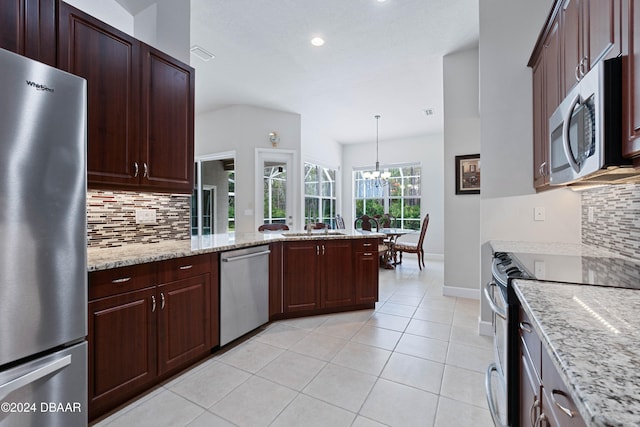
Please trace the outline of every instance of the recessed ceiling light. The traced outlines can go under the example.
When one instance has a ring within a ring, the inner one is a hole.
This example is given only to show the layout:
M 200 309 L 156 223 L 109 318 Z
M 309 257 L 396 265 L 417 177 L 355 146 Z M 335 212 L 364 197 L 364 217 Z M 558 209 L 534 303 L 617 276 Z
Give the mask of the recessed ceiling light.
M 380 3 L 383 3 L 387 1 L 388 0 L 376 0 Z
M 324 45 L 325 41 L 320 37 L 313 37 L 310 42 L 314 46 L 319 47 Z
M 203 48 L 197 45 L 193 45 L 190 50 L 192 54 L 201 59 L 202 61 L 207 62 L 216 57 L 214 55 Z

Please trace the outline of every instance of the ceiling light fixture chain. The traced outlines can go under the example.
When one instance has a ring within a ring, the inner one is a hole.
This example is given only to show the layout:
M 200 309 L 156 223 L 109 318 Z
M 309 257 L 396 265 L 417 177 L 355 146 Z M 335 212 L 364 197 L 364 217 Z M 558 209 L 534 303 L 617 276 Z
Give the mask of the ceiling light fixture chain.
M 373 117 L 376 119 L 376 158 L 375 171 L 371 173 L 367 172 L 363 173 L 363 177 L 366 179 L 375 179 L 375 186 L 378 187 L 388 184 L 388 180 L 392 174 L 388 171 L 380 172 L 379 155 L 379 120 L 381 116 L 378 114 Z

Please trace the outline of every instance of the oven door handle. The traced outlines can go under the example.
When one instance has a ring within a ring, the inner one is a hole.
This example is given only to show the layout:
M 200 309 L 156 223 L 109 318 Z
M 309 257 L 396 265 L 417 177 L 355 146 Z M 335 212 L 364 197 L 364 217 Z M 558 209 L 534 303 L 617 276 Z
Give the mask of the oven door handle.
M 498 316 L 504 320 L 507 320 L 507 314 L 506 310 L 500 307 L 496 304 L 495 300 L 491 294 L 491 287 L 497 286 L 495 282 L 491 281 L 493 282 L 489 282 L 485 285 L 484 292 L 485 296 L 490 306 L 492 311 Z
M 498 411 L 496 407 L 494 398 L 491 377 L 492 379 L 492 373 L 499 371 L 495 363 L 491 363 L 488 367 L 485 378 L 485 392 L 487 399 L 490 414 L 496 427 L 509 427 L 503 423 L 498 414 Z

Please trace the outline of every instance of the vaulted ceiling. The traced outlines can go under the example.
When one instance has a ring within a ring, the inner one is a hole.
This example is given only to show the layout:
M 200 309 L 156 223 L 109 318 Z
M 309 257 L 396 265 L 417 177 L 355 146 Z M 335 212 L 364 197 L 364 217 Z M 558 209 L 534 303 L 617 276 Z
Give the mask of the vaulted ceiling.
M 247 104 L 302 114 L 302 125 L 320 130 L 328 137 L 343 143 L 370 141 L 375 137 L 375 114 L 380 114 L 380 140 L 443 132 L 442 57 L 449 53 L 478 45 L 478 0 L 274 0 L 191 0 L 191 45 L 198 45 L 215 55 L 215 59 L 205 63 L 192 54 L 190 63 L 196 70 L 196 113 L 238 104 Z M 117 0 L 134 14 L 148 6 L 153 0 Z M 309 43 L 313 36 L 322 36 L 325 46 L 315 47 Z M 433 115 L 424 114 L 427 109 L 433 110 Z

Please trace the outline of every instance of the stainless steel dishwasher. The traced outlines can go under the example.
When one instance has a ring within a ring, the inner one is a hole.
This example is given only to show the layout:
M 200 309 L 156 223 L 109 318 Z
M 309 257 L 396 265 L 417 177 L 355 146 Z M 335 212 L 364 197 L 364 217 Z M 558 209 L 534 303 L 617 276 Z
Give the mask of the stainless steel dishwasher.
M 221 254 L 220 309 L 220 346 L 224 345 L 268 322 L 269 312 L 269 249 L 267 245 L 224 252 Z

